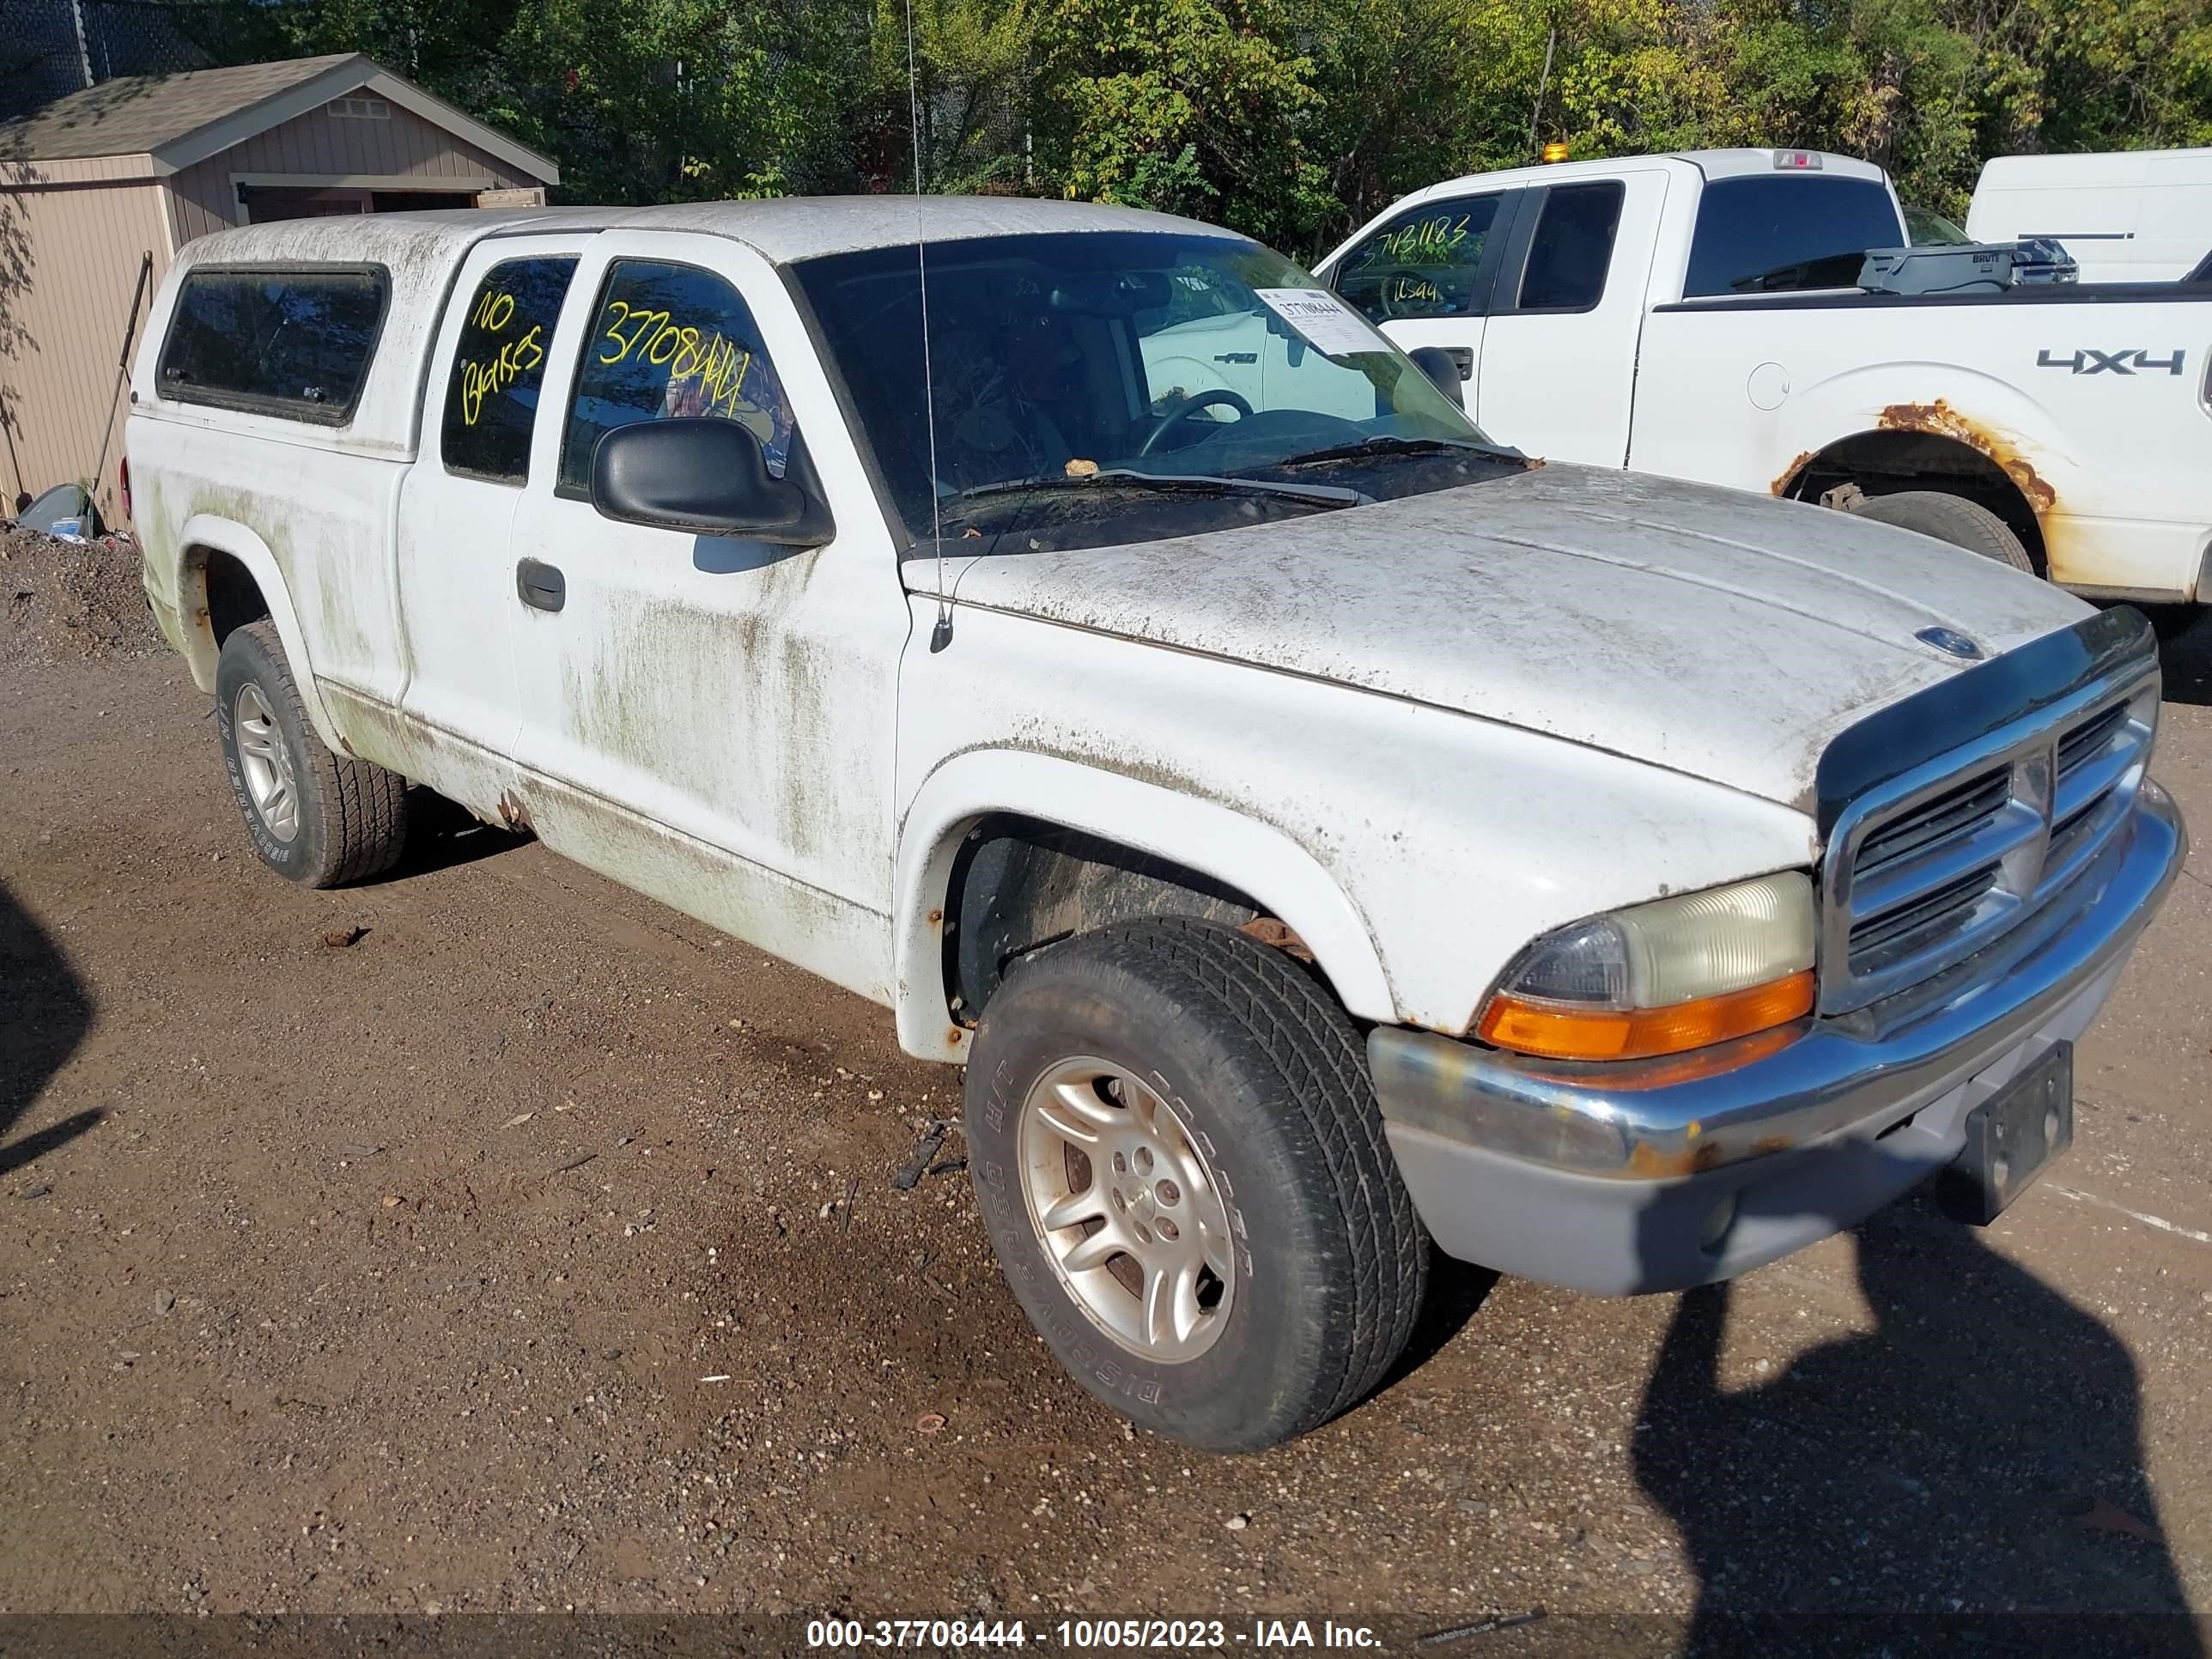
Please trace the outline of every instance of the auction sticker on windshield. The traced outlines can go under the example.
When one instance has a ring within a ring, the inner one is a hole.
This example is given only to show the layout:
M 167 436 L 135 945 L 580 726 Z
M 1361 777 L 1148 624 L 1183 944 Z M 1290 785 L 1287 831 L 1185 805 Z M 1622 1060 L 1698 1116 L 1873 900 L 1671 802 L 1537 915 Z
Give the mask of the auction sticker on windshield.
M 1258 298 L 1322 353 L 1331 357 L 1389 349 L 1367 321 L 1328 290 L 1288 288 L 1260 288 L 1253 290 Z

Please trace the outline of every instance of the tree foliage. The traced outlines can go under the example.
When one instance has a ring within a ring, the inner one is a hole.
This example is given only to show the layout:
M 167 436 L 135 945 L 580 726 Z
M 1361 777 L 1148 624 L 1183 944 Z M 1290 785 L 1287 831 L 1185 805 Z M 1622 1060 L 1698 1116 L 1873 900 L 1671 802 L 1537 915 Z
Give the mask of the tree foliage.
M 635 202 L 848 190 L 925 189 L 1033 193 L 1117 201 L 1211 217 L 1300 253 L 1316 251 L 1400 192 L 1462 172 L 1528 162 L 1546 140 L 1585 156 L 1731 144 L 1811 146 L 1863 155 L 1891 169 L 1908 198 L 1958 215 L 1983 161 L 1994 154 L 2212 143 L 2212 9 L 2198 0 L 237 0 L 209 44 L 228 60 L 336 50 L 363 50 L 557 159 L 569 198 Z

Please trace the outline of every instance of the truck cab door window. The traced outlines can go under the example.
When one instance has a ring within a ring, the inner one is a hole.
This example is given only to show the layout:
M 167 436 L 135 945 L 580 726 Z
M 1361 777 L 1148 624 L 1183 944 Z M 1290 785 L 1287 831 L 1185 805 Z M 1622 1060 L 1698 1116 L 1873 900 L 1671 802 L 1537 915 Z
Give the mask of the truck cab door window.
M 1635 382 L 1633 367 L 1649 286 L 1649 272 L 1671 175 L 1663 165 L 1637 165 L 1615 178 L 1566 179 L 1533 188 L 1521 199 L 1502 258 L 1497 303 L 1484 323 L 1476 379 L 1486 431 L 1533 454 L 1604 465 L 1623 465 L 1629 443 Z
M 770 476 L 782 477 L 794 430 L 788 404 L 749 307 L 726 279 L 692 265 L 623 258 L 611 264 L 582 352 L 562 447 L 558 493 L 573 498 L 587 495 L 593 447 L 603 433 L 636 422 L 684 416 L 715 416 L 739 422 L 760 439 Z
M 491 267 L 471 298 L 454 356 L 445 400 L 441 440 L 443 463 L 449 471 L 520 488 L 528 477 L 532 437 L 546 362 L 546 352 L 576 264 L 574 255 L 512 259 Z
M 1583 312 L 1595 307 L 1603 297 L 1626 191 L 1620 180 L 1607 180 L 1548 189 L 1535 227 L 1519 289 L 1517 309 L 1522 312 Z
M 1497 226 L 1501 195 L 1493 194 L 1429 203 L 1396 216 L 1348 251 L 1338 264 L 1334 281 L 1340 295 L 1377 324 L 1390 320 L 1448 319 L 1482 314 L 1487 305 L 1486 256 Z

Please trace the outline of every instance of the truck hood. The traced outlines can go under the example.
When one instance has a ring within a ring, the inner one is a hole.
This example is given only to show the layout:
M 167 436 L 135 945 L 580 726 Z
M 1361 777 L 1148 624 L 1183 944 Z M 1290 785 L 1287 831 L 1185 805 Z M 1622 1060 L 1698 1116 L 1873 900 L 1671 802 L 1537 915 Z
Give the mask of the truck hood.
M 1494 482 L 1264 526 L 1124 546 L 980 556 L 952 574 L 955 601 L 1399 697 L 1614 752 L 1790 805 L 1808 805 L 1820 752 L 1839 732 L 1876 710 L 1974 665 L 1917 637 L 1919 629 L 1945 628 L 1973 641 L 1985 659 L 2081 620 L 2088 606 L 1996 562 L 1840 512 L 1653 477 L 1553 464 Z

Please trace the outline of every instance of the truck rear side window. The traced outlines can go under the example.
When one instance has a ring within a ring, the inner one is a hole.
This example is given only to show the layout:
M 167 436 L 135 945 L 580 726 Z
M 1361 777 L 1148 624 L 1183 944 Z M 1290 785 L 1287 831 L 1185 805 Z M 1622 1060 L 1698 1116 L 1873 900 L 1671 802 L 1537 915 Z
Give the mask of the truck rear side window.
M 1625 196 L 1625 185 L 1617 179 L 1553 187 L 1547 193 L 1533 237 L 1519 292 L 1518 308 L 1522 311 L 1579 312 L 1595 308 L 1602 298 Z
M 1853 287 L 1866 250 L 1905 245 L 1905 233 L 1887 189 L 1877 180 L 1796 173 L 1726 178 L 1706 184 L 1700 200 L 1684 289 L 1685 297 Z
M 574 255 L 517 258 L 491 266 L 469 301 L 449 379 L 441 433 L 442 458 L 448 471 L 520 487 L 527 479 L 532 434 L 549 345 L 577 259 Z
M 185 276 L 160 362 L 159 394 L 167 399 L 236 406 L 319 424 L 343 425 L 351 418 L 383 322 L 389 297 L 388 276 L 381 266 L 280 268 L 201 267 Z
M 587 494 L 594 447 L 605 432 L 633 422 L 681 416 L 717 416 L 738 422 L 760 439 L 770 476 L 782 477 L 793 434 L 793 416 L 749 307 L 728 282 L 709 271 L 687 265 L 629 258 L 611 265 L 592 328 L 585 341 L 563 440 L 557 489 L 570 496 Z
M 1340 295 L 1377 323 L 1395 319 L 1441 319 L 1480 314 L 1486 297 L 1475 295 L 1476 282 L 1502 198 L 1495 194 L 1425 204 L 1392 218 L 1344 255 L 1333 280 Z

